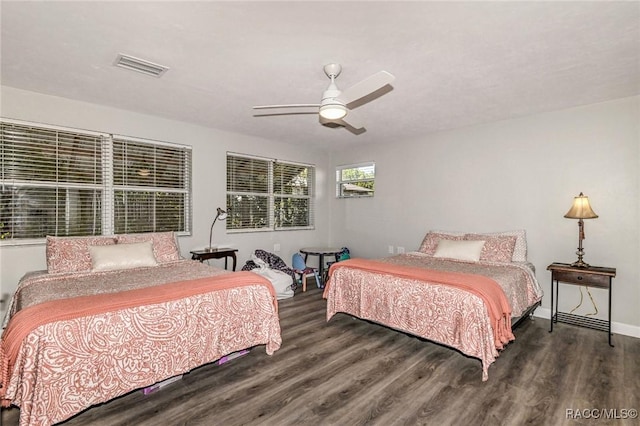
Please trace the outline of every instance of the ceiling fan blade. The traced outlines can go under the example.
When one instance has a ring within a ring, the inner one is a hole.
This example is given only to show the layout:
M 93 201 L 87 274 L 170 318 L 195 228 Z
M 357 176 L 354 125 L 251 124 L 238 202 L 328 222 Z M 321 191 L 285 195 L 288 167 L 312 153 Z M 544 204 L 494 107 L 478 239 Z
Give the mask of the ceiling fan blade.
M 395 76 L 385 71 L 381 71 L 342 91 L 340 95 L 336 97 L 336 100 L 343 102 L 345 105 L 353 102 L 389 84 L 395 80 Z
M 321 104 L 285 104 L 283 105 L 269 105 L 253 106 L 253 109 L 262 109 L 281 108 L 295 108 L 310 107 L 314 107 L 319 108 Z
M 255 106 L 253 107 L 254 113 L 253 115 L 257 117 L 263 116 L 282 115 L 312 114 L 318 114 L 319 105 L 315 104 L 296 104 L 294 105 L 275 105 Z
M 356 130 L 365 128 L 361 121 L 356 114 L 349 110 L 346 116 L 341 119 L 329 119 L 325 118 L 321 115 L 319 115 L 319 122 L 323 125 L 327 125 L 330 127 L 347 126 Z
M 350 110 L 349 111 L 346 116 L 339 120 L 336 120 L 336 122 L 353 128 L 354 129 L 358 130 L 364 128 L 364 125 L 360 119 L 357 114 Z

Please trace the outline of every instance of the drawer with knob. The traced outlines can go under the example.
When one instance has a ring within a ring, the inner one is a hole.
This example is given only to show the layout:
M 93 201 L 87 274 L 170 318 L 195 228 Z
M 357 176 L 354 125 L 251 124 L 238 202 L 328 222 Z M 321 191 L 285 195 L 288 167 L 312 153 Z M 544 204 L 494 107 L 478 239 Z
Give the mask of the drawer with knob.
M 595 287 L 608 288 L 610 283 L 610 276 L 590 273 L 585 273 L 576 269 L 576 271 L 553 271 L 553 279 L 558 281 L 580 285 Z

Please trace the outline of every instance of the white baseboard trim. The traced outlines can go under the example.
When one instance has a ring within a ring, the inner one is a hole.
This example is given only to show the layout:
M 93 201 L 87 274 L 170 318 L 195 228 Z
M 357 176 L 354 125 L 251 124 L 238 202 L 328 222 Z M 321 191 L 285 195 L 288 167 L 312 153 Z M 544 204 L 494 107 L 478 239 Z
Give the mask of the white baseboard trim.
M 635 326 L 614 321 L 611 324 L 612 334 L 619 334 L 637 338 L 640 338 L 640 326 Z M 536 317 L 550 319 L 550 309 L 541 307 L 539 307 L 535 310 L 534 315 Z

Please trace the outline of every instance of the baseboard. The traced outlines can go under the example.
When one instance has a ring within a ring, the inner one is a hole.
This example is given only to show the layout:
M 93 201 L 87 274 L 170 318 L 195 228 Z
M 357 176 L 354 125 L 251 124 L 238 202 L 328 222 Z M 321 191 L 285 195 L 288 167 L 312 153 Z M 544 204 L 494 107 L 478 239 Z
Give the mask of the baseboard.
M 617 322 L 613 321 L 611 324 L 612 333 L 617 334 L 624 335 L 637 338 L 640 338 L 640 326 L 635 326 L 627 324 Z M 539 307 L 535 310 L 534 315 L 536 317 L 550 319 L 550 309 L 541 307 Z

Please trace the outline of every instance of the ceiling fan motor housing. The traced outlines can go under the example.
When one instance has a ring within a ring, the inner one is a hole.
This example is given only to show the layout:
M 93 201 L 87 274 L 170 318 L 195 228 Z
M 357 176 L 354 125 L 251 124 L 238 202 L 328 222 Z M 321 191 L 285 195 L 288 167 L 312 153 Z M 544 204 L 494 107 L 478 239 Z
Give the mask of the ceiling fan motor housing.
M 341 119 L 347 115 L 347 109 L 345 104 L 335 99 L 341 92 L 337 89 L 332 77 L 332 81 L 328 89 L 324 91 L 320 105 L 319 114 L 326 119 L 332 120 Z
M 330 120 L 335 120 L 343 118 L 347 115 L 347 109 L 344 103 L 336 99 L 341 93 L 336 84 L 335 83 L 335 78 L 341 73 L 341 66 L 338 64 L 328 64 L 324 66 L 324 72 L 331 80 L 329 85 L 322 95 L 322 99 L 320 105 L 319 114 L 324 118 Z

